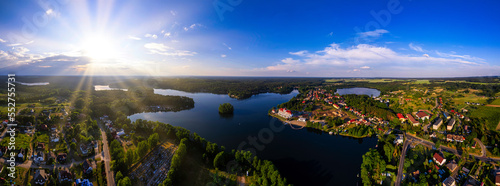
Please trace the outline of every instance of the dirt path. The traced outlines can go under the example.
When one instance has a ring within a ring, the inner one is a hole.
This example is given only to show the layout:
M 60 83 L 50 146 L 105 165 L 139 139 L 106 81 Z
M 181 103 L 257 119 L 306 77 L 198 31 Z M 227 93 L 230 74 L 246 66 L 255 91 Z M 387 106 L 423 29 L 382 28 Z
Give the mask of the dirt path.
M 500 105 L 486 105 L 484 106 L 493 107 L 500 107 Z
M 496 128 L 496 130 L 500 130 L 500 120 Z
M 245 176 L 239 176 L 238 179 L 238 185 L 241 186 L 245 186 L 246 182 Z

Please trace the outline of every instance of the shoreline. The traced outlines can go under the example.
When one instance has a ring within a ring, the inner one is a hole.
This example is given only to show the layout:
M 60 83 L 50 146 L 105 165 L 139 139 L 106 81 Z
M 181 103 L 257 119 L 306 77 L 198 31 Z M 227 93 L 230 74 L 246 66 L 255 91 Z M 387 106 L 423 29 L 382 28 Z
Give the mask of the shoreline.
M 297 126 L 301 127 L 310 128 L 312 127 L 306 127 L 307 123 L 305 122 L 300 122 L 296 120 L 286 120 L 286 119 L 279 116 L 275 114 L 268 113 L 269 116 L 273 117 L 278 119 L 285 124 L 286 123 Z M 333 133 L 329 135 L 338 135 L 342 136 L 355 138 L 359 139 L 372 137 L 374 135 L 357 136 L 353 136 L 348 134 L 340 133 Z M 321 131 L 327 133 L 330 133 L 321 129 L 316 129 Z M 312 128 L 315 129 L 317 128 Z

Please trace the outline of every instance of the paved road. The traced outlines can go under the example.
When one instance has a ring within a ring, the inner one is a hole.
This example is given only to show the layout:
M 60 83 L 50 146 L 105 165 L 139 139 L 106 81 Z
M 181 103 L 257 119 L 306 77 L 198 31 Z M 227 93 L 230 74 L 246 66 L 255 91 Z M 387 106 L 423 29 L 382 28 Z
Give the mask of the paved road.
M 107 179 L 107 185 L 110 186 L 115 186 L 114 174 L 110 169 L 110 159 L 111 159 L 109 151 L 107 137 L 103 127 L 101 123 L 99 122 L 98 122 L 101 132 L 103 147 L 103 149 L 101 153 L 105 162 L 105 166 Z
M 482 157 L 486 157 L 486 148 L 482 142 L 477 138 L 474 138 L 474 139 L 477 143 L 478 144 L 480 145 L 481 149 L 481 155 Z
M 404 165 L 404 161 L 408 147 L 411 143 L 411 138 L 406 138 L 403 144 L 403 147 L 399 163 L 398 172 L 396 181 L 395 185 L 398 186 L 402 185 L 401 184 L 403 173 Z M 405 136 L 407 136 L 406 133 Z

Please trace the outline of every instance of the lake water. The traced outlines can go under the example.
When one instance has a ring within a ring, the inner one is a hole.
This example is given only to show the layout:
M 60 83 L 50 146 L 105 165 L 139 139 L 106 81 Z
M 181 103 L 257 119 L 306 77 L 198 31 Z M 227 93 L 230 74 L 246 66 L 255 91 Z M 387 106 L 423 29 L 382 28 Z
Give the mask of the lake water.
M 110 88 L 109 85 L 94 85 L 94 89 L 97 91 L 110 90 L 118 90 L 129 91 L 126 89 L 114 88 Z
M 372 138 L 356 139 L 339 136 L 335 136 L 305 128 L 300 130 L 295 130 L 283 125 L 280 121 L 267 115 L 268 110 L 274 106 L 287 101 L 299 93 L 297 91 L 284 95 L 269 93 L 261 94 L 242 100 L 231 99 L 228 95 L 219 95 L 207 93 L 187 93 L 183 91 L 155 89 L 155 93 L 165 95 L 175 95 L 191 97 L 196 102 L 193 109 L 175 112 L 140 113 L 129 116 L 130 120 L 143 119 L 163 122 L 176 126 L 180 126 L 198 134 L 208 140 L 224 146 L 228 149 L 236 149 L 242 143 L 243 149 L 254 148 L 259 157 L 273 161 L 283 176 L 287 178 L 289 183 L 296 185 L 354 185 L 361 180 L 356 176 L 359 172 L 363 154 L 376 145 L 377 141 L 376 137 Z M 226 102 L 231 103 L 235 108 L 233 117 L 221 117 L 218 113 L 218 105 Z M 249 138 L 257 138 L 258 144 L 254 146 L 250 145 Z
M 341 95 L 352 94 L 361 95 L 365 95 L 377 97 L 380 96 L 380 91 L 376 89 L 366 88 L 361 88 L 358 87 L 354 88 L 349 88 L 337 89 L 337 93 Z
M 18 83 L 22 85 L 31 86 L 37 86 L 48 85 L 49 83 L 50 82 L 45 82 L 31 83 L 17 82 Z

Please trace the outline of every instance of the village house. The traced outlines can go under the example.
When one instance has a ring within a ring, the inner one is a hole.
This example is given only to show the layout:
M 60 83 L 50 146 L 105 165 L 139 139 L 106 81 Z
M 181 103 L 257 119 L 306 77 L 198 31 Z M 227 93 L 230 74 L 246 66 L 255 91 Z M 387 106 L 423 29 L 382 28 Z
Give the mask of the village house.
M 406 121 L 405 117 L 400 113 L 397 113 L 397 115 L 398 119 L 402 122 Z
M 70 172 L 69 171 L 67 168 L 62 168 L 64 169 L 60 170 L 58 176 L 59 182 L 69 181 L 70 182 L 72 181 L 73 177 L 72 173 Z
M 419 121 L 418 121 L 410 114 L 408 114 L 406 115 L 408 119 L 412 124 L 413 126 L 417 126 L 420 125 Z
M 422 111 L 418 111 L 416 114 L 416 116 L 417 118 L 422 120 L 427 119 L 428 121 L 430 117 L 426 112 Z
M 82 164 L 83 169 L 86 174 L 91 174 L 93 169 L 92 168 L 91 164 L 87 158 Z
M 397 137 L 396 138 L 394 142 L 396 144 L 400 144 L 404 142 L 404 138 L 403 134 L 399 134 L 395 136 Z
M 455 160 L 450 161 L 447 165 L 446 163 L 446 166 L 451 172 L 453 172 L 457 169 L 458 165 Z
M 438 165 L 442 166 L 446 161 L 447 160 L 443 158 L 440 154 L 436 153 L 435 153 L 433 157 L 433 159 Z
M 455 141 L 458 142 L 463 142 L 465 139 L 465 137 L 463 136 L 451 134 L 447 134 L 446 139 L 447 141 L 451 142 Z
M 63 163 L 66 162 L 67 154 L 65 153 L 59 153 L 57 156 L 57 160 L 59 163 Z
M 37 169 L 33 178 L 35 184 L 38 185 L 44 185 L 47 180 L 48 176 L 46 174 L 44 169 Z
M 450 176 L 451 177 L 446 178 L 443 182 L 443 186 L 456 186 L 456 182 L 454 178 Z

